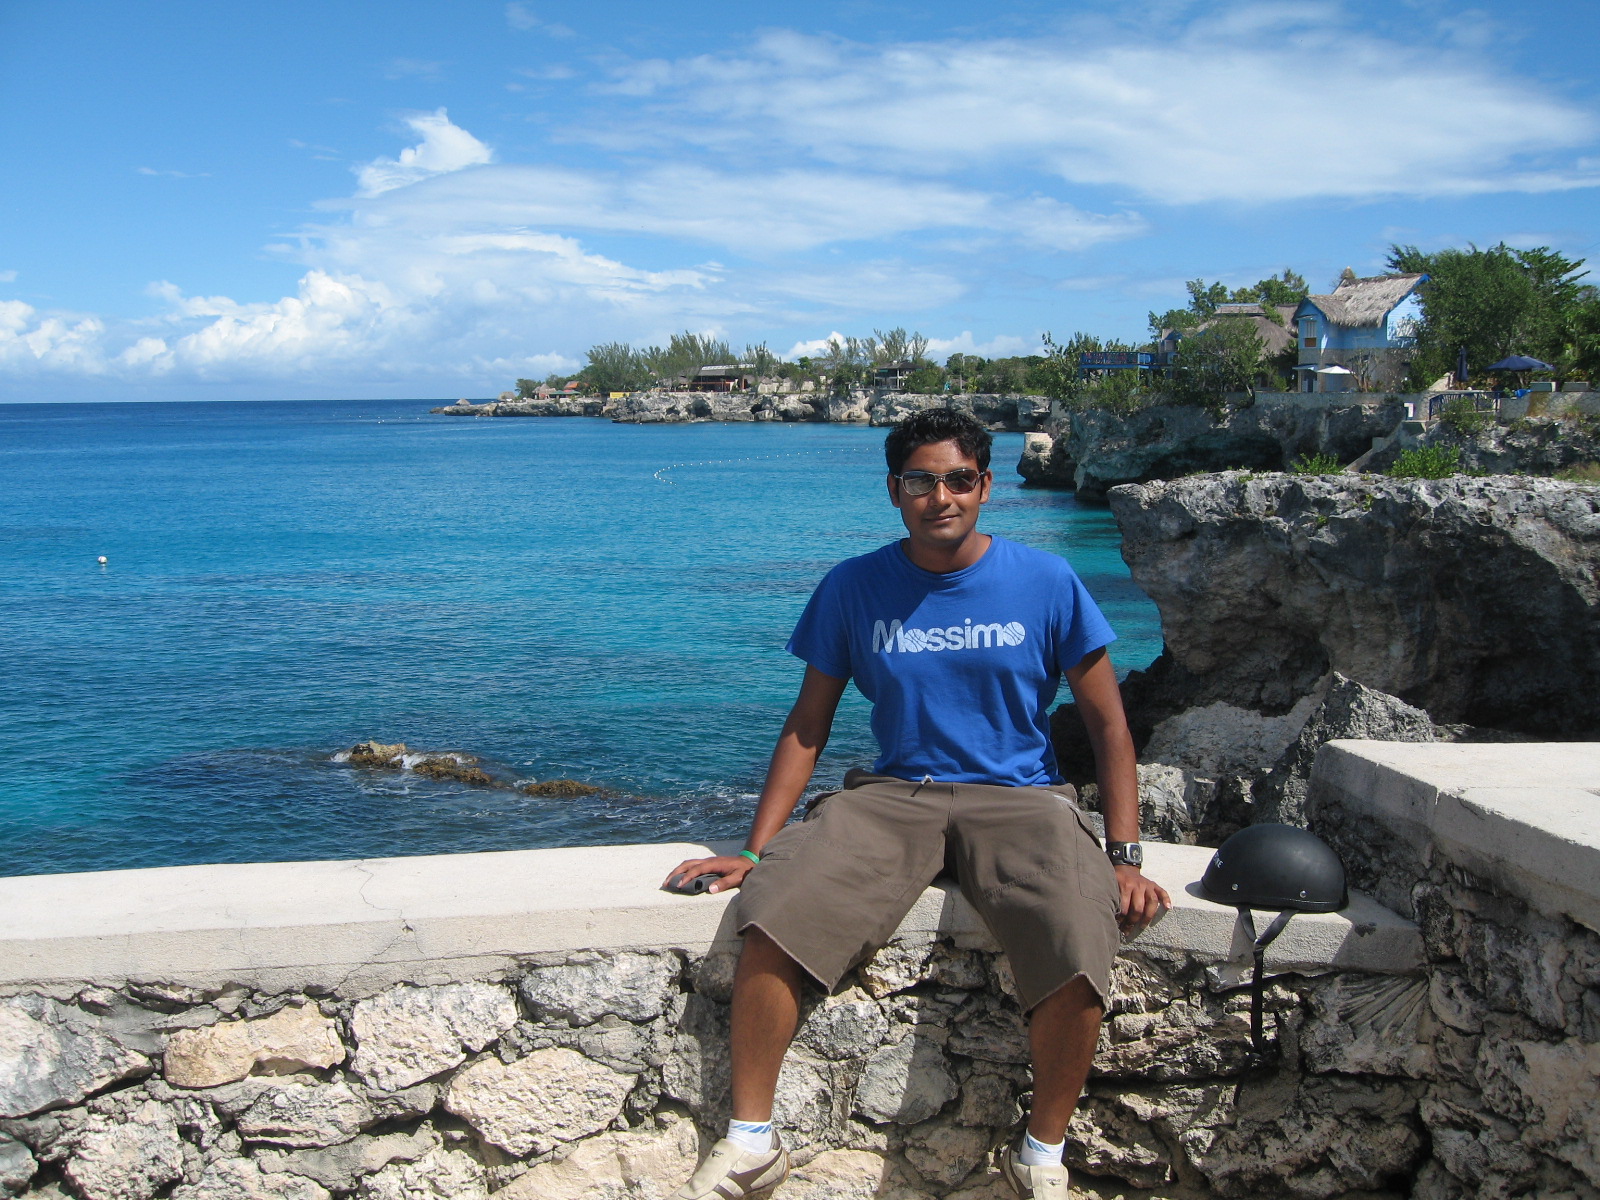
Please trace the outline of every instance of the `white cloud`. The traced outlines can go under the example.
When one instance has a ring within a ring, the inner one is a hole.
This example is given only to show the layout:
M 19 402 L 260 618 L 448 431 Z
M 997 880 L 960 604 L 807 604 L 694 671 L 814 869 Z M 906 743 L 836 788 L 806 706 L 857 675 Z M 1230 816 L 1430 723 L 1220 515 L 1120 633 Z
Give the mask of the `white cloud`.
M 750 175 L 685 164 L 647 166 L 625 173 L 507 164 L 483 167 L 398 191 L 398 183 L 378 190 L 379 204 L 355 204 L 357 212 L 382 213 L 384 222 L 428 226 L 477 223 L 498 228 L 542 227 L 664 237 L 706 243 L 756 257 L 786 254 L 837 243 L 872 240 L 937 230 L 980 230 L 1051 250 L 1073 250 L 1142 233 L 1145 222 L 1135 214 L 1096 215 L 1044 196 L 1019 198 L 926 180 L 905 180 L 862 172 L 793 169 Z
M 19 272 L 14 269 L 0 271 L 0 283 L 9 283 L 17 280 Z
M 432 113 L 414 115 L 406 119 L 406 124 L 423 139 L 419 144 L 402 150 L 397 159 L 379 158 L 360 168 L 357 172 L 361 195 L 373 196 L 437 175 L 492 162 L 492 150 L 468 132 L 450 122 L 445 107 Z
M 1039 352 L 1041 345 L 1038 338 L 1031 340 L 1013 335 L 998 335 L 982 343 L 976 343 L 970 331 L 964 331 L 953 339 L 929 338 L 928 349 L 930 357 L 942 360 L 956 353 L 992 358 Z
M 96 317 L 41 313 L 22 301 L 0 301 L 0 366 L 21 372 L 43 369 L 62 370 L 91 375 L 103 372 L 105 368 L 101 345 L 105 324 Z
M 844 343 L 847 336 L 836 330 L 826 336 L 808 341 L 797 341 L 783 357 L 789 360 L 795 360 L 802 357 L 815 357 L 824 354 L 832 342 Z
M 521 31 L 528 31 L 538 28 L 540 23 L 526 3 L 512 2 L 505 5 L 505 15 L 507 23 L 511 28 Z
M 617 94 L 648 98 L 657 120 L 625 127 L 636 142 L 670 137 L 741 155 L 806 156 L 851 167 L 927 175 L 986 169 L 1035 169 L 1074 184 L 1124 189 L 1170 204 L 1546 191 L 1600 185 L 1600 170 L 1582 160 L 1561 162 L 1560 154 L 1587 148 L 1600 130 L 1594 114 L 1501 72 L 1483 55 L 1383 39 L 1344 23 L 1338 7 L 1240 6 L 1183 23 L 1170 17 L 1159 38 L 1142 30 L 1084 29 L 1058 39 L 952 41 L 866 46 L 791 32 L 768 33 L 748 53 L 635 64 L 615 76 Z

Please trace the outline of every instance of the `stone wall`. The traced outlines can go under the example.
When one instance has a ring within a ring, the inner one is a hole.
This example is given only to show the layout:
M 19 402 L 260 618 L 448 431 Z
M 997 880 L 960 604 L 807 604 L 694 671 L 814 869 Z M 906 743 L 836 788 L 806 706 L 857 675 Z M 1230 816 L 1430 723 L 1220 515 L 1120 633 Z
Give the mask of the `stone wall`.
M 728 897 L 668 897 L 652 884 L 692 847 L 667 845 L 337 863 L 188 868 L 0 881 L 0 1188 L 21 1196 L 121 1200 L 293 1197 L 608 1198 L 664 1196 L 681 1182 L 726 1118 L 728 1000 L 734 959 Z M 1299 918 L 1272 951 L 1268 1061 L 1254 1062 L 1239 974 L 1228 962 L 1234 914 L 1190 894 L 1207 852 L 1156 845 L 1149 870 L 1175 894 L 1174 912 L 1123 951 L 1092 1082 L 1068 1140 L 1077 1179 L 1100 1194 L 1167 1197 L 1398 1196 L 1428 1151 L 1416 1080 L 1399 1072 L 1364 1014 L 1410 1012 L 1424 990 L 1416 927 L 1360 897 L 1347 914 Z M 991 1149 L 1015 1133 L 1027 1096 L 1026 1037 L 1005 962 L 957 893 L 930 888 L 893 941 L 831 997 L 813 996 L 780 1085 L 778 1112 L 798 1167 L 779 1199 L 872 1196 L 998 1200 L 1007 1190 L 988 1164 Z
M 1420 922 L 1427 951 L 1426 992 L 1413 998 L 1416 1055 L 1396 1062 L 1394 1076 L 1421 1085 L 1419 1113 L 1427 1130 L 1427 1153 L 1412 1190 L 1417 1200 L 1600 1197 L 1600 901 L 1600 748 L 1590 744 L 1515 746 L 1383 745 L 1345 742 L 1324 746 L 1312 777 L 1311 825 L 1338 847 L 1355 881 Z

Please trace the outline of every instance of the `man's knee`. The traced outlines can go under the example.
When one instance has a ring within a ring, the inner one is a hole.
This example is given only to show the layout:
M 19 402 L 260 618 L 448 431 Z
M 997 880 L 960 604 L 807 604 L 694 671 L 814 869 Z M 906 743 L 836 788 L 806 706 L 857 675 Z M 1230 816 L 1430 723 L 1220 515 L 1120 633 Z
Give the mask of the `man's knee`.
M 798 987 L 804 972 L 802 967 L 768 935 L 758 927 L 752 925 L 744 933 L 735 981 L 736 988 L 742 982 L 761 976 L 774 976 L 793 987 Z

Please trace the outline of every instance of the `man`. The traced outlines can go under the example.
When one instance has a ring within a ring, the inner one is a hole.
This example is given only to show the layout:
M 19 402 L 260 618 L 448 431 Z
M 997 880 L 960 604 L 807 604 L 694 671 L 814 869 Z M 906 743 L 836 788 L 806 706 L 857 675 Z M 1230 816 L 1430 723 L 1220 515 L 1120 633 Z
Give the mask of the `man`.
M 933 409 L 906 419 L 887 438 L 888 491 L 908 536 L 832 569 L 812 597 L 787 648 L 807 663 L 801 691 L 779 737 L 744 852 L 680 863 L 668 880 L 720 874 L 711 891 L 741 886 L 739 924 L 744 940 L 732 1000 L 732 1119 L 729 1132 L 675 1197 L 728 1200 L 772 1188 L 787 1175 L 788 1159 L 770 1122 L 778 1073 L 797 1025 L 802 981 L 807 975 L 826 990 L 889 938 L 925 886 L 948 866 L 1008 955 L 1029 1026 L 1034 1076 L 1034 1104 L 1022 1144 L 1001 1153 L 1001 1169 L 1019 1197 L 1066 1197 L 1063 1139 L 1092 1060 L 1121 926 L 1141 928 L 1171 904 L 1165 891 L 1141 875 L 1135 755 L 1106 646 L 1115 636 L 1066 561 L 977 530 L 991 486 L 989 433 L 965 413 Z M 851 678 L 873 705 L 871 724 L 882 751 L 871 773 L 854 770 L 798 824 L 785 827 L 829 736 L 838 701 Z M 1051 746 L 1047 712 L 1065 675 L 1093 746 L 1108 840 L 1104 854 L 1062 785 Z

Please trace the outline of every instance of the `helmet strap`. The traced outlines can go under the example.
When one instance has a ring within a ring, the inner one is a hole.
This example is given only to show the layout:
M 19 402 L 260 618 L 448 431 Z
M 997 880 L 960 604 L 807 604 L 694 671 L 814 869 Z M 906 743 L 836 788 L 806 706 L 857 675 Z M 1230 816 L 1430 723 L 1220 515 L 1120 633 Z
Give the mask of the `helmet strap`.
M 1251 990 L 1251 1033 L 1253 1049 L 1258 1058 L 1265 1057 L 1266 1051 L 1263 1022 L 1265 972 L 1264 959 L 1265 950 L 1282 932 L 1294 914 L 1293 910 L 1281 910 L 1261 934 L 1257 936 L 1253 912 L 1248 906 L 1239 906 L 1238 913 L 1252 944 L 1254 969 Z

